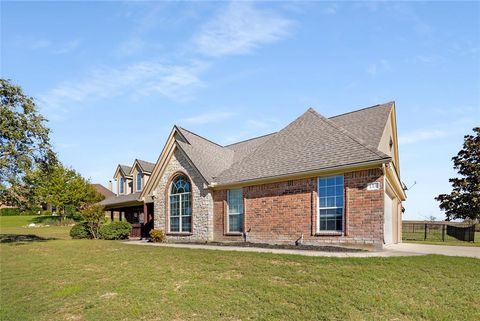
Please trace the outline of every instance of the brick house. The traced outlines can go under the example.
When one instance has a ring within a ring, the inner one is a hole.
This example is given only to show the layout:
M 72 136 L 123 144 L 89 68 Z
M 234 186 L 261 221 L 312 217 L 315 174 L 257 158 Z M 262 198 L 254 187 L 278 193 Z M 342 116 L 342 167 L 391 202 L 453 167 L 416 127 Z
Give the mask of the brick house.
M 156 163 L 145 170 L 137 159 L 131 168 L 120 164 L 113 178 L 117 181 L 117 195 L 102 202 L 108 210 L 123 213 L 136 213 L 140 227 L 135 236 L 146 236 L 149 228 L 165 230 L 169 240 L 178 242 L 241 241 L 272 243 L 343 244 L 380 247 L 384 245 L 401 241 L 402 202 L 406 196 L 401 182 L 396 129 L 395 102 L 389 102 L 329 118 L 323 116 L 311 108 L 283 129 L 274 133 L 225 146 L 220 145 L 178 126 L 174 126 Z

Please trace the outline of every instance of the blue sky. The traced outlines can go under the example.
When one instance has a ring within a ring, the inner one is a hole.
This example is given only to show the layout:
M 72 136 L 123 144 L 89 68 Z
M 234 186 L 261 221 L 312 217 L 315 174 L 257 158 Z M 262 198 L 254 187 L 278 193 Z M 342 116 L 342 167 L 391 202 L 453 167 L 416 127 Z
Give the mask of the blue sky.
M 178 124 L 222 144 L 226 144 L 279 130 L 311 106 L 326 117 L 392 100 L 396 100 L 402 180 L 409 186 L 416 184 L 408 193 L 405 218 L 443 217 L 433 196 L 450 190 L 448 179 L 454 175 L 451 159 L 461 147 L 464 135 L 480 124 L 480 6 L 478 2 L 241 2 L 1 2 L 1 76 L 20 84 L 28 94 L 36 98 L 41 112 L 49 119 L 54 146 L 62 161 L 93 181 L 107 184 L 118 163 L 131 164 L 135 158 L 156 161 L 173 124 Z

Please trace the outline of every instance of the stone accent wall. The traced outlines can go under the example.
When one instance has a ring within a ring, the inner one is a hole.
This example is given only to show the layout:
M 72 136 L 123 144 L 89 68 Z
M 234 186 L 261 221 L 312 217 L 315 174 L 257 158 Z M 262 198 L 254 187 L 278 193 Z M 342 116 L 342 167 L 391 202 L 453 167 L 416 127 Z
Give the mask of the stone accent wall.
M 154 197 L 154 223 L 155 229 L 164 230 L 167 234 L 168 241 L 208 241 L 213 239 L 213 201 L 211 192 L 208 190 L 207 185 L 202 177 L 186 158 L 182 151 L 176 149 L 159 182 L 153 193 Z M 190 178 L 192 187 L 192 233 L 185 235 L 177 235 L 168 231 L 168 223 L 169 191 L 171 180 L 176 173 L 184 173 Z
M 337 243 L 374 246 L 380 247 L 383 242 L 383 223 L 384 197 L 383 175 L 381 169 L 372 169 L 360 171 L 344 173 L 345 199 L 345 232 L 341 235 L 333 235 L 317 234 L 317 177 L 267 184 L 244 187 L 244 228 L 247 233 L 247 240 L 251 242 L 272 243 L 293 243 L 303 235 L 304 244 Z M 226 235 L 225 231 L 226 221 L 226 191 L 215 191 L 213 196 L 214 202 L 214 240 L 219 241 L 239 241 L 242 237 Z M 375 191 L 366 191 L 367 184 L 375 181 L 380 182 L 380 189 Z

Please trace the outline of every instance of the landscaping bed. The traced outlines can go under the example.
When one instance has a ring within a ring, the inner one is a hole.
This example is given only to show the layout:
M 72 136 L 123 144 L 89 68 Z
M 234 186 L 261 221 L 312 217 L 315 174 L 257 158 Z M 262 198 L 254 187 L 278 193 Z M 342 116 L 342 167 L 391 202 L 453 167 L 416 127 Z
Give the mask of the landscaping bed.
M 329 252 L 362 252 L 366 250 L 330 245 L 321 246 L 319 245 L 303 245 L 281 244 L 255 243 L 249 242 L 208 242 L 207 245 L 221 246 L 234 247 L 243 247 L 258 248 L 275 249 L 298 250 L 312 251 Z M 194 244 L 200 244 L 198 243 L 191 243 Z

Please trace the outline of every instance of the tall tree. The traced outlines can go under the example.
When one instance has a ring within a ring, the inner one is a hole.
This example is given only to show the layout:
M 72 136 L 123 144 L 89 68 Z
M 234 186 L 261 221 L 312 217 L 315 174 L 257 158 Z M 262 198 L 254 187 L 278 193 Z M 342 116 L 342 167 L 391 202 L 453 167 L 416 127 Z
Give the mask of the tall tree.
M 22 207 L 27 207 L 33 196 L 32 185 L 28 184 L 28 176 L 35 170 L 49 171 L 51 166 L 56 163 L 56 156 L 51 147 L 49 136 L 50 130 L 45 126 L 46 120 L 37 110 L 34 99 L 24 94 L 22 88 L 13 84 L 8 80 L 0 79 L 0 202 L 6 204 Z
M 65 206 L 71 206 L 78 208 L 83 208 L 88 205 L 98 202 L 103 198 L 90 183 L 72 168 L 67 168 L 59 163 L 49 172 L 38 171 L 34 173 L 32 178 L 36 183 L 36 199 L 42 203 L 55 205 L 57 212 L 62 216 L 65 212 Z
M 452 178 L 448 181 L 452 184 L 453 189 L 450 194 L 442 194 L 435 198 L 440 204 L 440 208 L 446 212 L 447 220 L 456 219 L 463 219 L 480 220 L 480 127 L 473 128 L 474 134 L 464 136 L 464 141 L 463 148 L 456 156 L 452 158 L 454 165 L 454 169 L 457 170 L 460 177 Z

